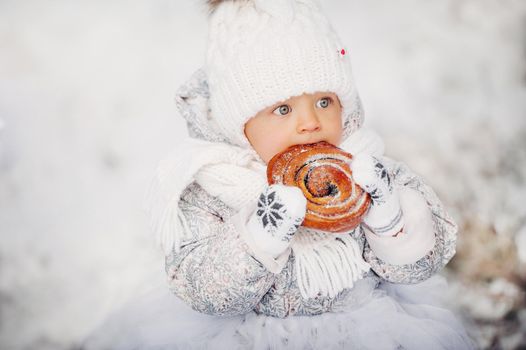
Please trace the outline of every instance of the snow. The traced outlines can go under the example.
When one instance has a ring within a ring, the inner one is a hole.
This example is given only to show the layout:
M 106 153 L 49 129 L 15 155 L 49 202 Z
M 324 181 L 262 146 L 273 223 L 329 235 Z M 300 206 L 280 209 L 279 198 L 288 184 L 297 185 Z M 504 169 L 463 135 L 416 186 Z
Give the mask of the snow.
M 142 282 L 147 271 L 159 270 L 158 280 L 164 279 L 163 264 L 149 234 L 147 221 L 141 207 L 144 192 L 157 164 L 179 138 L 186 136 L 184 120 L 178 116 L 173 99 L 175 90 L 204 62 L 207 25 L 204 1 L 133 0 L 83 1 L 23 1 L 5 0 L 0 5 L 0 343 L 4 349 L 65 349 L 73 346 L 112 309 L 147 287 Z M 366 124 L 376 129 L 385 139 L 387 154 L 406 163 L 430 183 L 462 228 L 457 259 L 452 266 L 450 277 L 466 297 L 456 304 L 475 320 L 494 314 L 499 319 L 514 309 L 518 310 L 515 321 L 524 331 L 525 315 L 520 292 L 515 283 L 525 277 L 526 167 L 526 90 L 525 29 L 526 3 L 520 0 L 376 1 L 349 1 L 325 0 L 323 6 L 346 45 L 366 113 Z M 512 347 L 526 340 L 515 334 L 503 334 L 501 345 Z M 501 333 L 501 328 L 485 328 L 480 343 L 486 344 Z M 487 284 L 473 279 L 474 275 L 490 279 Z M 487 252 L 479 238 L 487 239 Z M 503 255 L 507 265 L 498 263 Z M 473 246 L 480 250 L 467 254 Z

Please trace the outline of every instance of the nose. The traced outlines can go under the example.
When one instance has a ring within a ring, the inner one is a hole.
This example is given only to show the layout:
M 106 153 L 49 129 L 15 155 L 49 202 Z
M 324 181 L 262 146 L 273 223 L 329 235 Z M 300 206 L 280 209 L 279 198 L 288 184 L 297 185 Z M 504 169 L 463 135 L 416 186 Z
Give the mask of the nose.
M 301 134 L 306 133 L 318 131 L 321 129 L 321 125 L 317 115 L 315 111 L 311 108 L 310 108 L 303 111 L 299 117 L 297 125 L 297 132 Z

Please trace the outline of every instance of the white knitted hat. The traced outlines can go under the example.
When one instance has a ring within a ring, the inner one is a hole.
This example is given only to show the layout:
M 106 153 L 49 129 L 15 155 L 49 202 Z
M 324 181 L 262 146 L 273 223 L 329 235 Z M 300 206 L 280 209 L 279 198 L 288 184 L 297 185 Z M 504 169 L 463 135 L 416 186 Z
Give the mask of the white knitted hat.
M 361 103 L 353 81 L 348 52 L 332 28 L 316 0 L 216 0 L 208 2 L 212 8 L 210 19 L 206 66 L 210 95 L 211 118 L 215 120 L 221 133 L 233 144 L 244 147 L 251 147 L 244 133 L 244 124 L 252 117 L 263 109 L 294 96 L 321 91 L 328 91 L 337 94 L 343 107 L 342 117 L 344 129 L 343 140 L 363 123 L 363 113 Z

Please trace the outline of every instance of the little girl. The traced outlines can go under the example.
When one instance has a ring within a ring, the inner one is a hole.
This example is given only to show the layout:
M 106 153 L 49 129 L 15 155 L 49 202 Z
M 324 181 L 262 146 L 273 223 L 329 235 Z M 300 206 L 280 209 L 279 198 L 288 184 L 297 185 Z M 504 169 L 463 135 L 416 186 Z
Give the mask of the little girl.
M 457 228 L 430 187 L 404 165 L 383 156 L 383 142 L 374 132 L 362 129 L 363 111 L 351 74 L 349 54 L 329 24 L 315 0 L 259 0 L 209 1 L 211 12 L 206 66 L 196 72 L 177 93 L 177 105 L 187 123 L 190 136 L 172 155 L 161 162 L 149 193 L 148 206 L 154 232 L 164 250 L 169 287 L 137 300 L 115 315 L 86 342 L 86 348 L 137 349 L 211 348 L 216 349 L 472 349 L 474 344 L 454 315 L 437 302 L 447 285 L 443 278 L 435 275 L 455 254 Z M 266 165 L 273 156 L 293 145 L 314 143 L 326 141 L 352 154 L 353 179 L 372 196 L 372 204 L 360 226 L 353 230 L 337 234 L 301 227 L 306 213 L 306 200 L 299 188 L 281 185 L 267 185 Z

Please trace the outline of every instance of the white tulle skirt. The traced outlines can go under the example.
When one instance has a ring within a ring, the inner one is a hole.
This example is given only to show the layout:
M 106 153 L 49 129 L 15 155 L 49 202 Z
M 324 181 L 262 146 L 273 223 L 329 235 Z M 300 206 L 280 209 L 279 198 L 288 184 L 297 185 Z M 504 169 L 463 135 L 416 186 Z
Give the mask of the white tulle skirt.
M 81 348 L 89 350 L 110 349 L 262 349 L 376 349 L 475 349 L 475 344 L 467 334 L 463 326 L 452 312 L 442 306 L 440 296 L 448 287 L 444 277 L 436 275 L 422 283 L 411 285 L 383 283 L 377 289 L 369 290 L 352 308 L 315 316 L 295 316 L 282 319 L 251 313 L 242 316 L 228 317 L 209 316 L 194 311 L 169 291 L 166 286 L 161 286 L 129 303 L 110 317 L 87 338 Z

